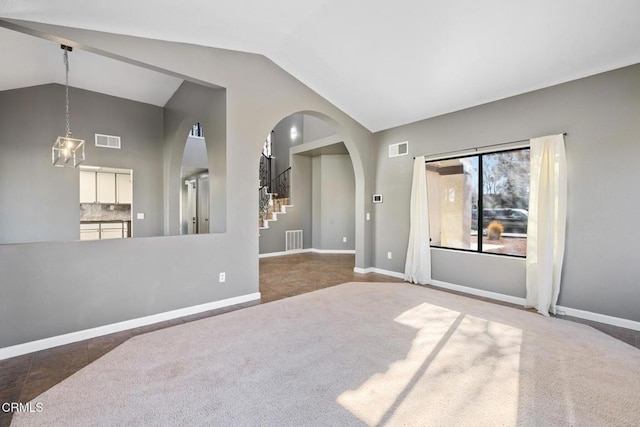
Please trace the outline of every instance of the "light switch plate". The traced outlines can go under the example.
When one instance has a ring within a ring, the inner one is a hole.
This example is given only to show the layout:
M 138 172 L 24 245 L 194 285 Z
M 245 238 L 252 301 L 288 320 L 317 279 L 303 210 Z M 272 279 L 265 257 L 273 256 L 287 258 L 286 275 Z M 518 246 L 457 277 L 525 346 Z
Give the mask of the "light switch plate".
M 137 214 L 136 218 L 140 220 L 145 218 L 145 214 L 143 213 L 137 213 Z

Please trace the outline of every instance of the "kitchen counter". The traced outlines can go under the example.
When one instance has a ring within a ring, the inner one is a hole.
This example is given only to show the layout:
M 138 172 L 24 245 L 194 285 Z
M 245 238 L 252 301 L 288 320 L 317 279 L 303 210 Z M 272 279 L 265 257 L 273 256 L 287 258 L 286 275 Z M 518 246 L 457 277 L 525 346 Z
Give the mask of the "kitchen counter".
M 81 240 L 91 240 L 119 238 L 131 238 L 131 220 L 113 220 L 80 220 L 80 234 Z
M 111 223 L 131 223 L 131 220 L 81 220 L 80 223 L 83 224 L 92 224 Z

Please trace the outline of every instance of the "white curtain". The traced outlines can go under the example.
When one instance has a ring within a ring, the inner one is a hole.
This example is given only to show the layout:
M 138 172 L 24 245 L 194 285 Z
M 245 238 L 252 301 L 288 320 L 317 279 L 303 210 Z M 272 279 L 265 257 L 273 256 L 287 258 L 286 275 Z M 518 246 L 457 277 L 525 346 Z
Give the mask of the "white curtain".
M 426 175 L 425 159 L 424 156 L 419 156 L 414 159 L 413 180 L 411 194 L 410 215 L 410 230 L 405 269 L 405 281 L 422 284 L 427 284 L 431 283 L 431 264 L 430 251 L 429 220 Z
M 565 244 L 567 192 L 566 157 L 563 135 L 554 135 L 530 140 L 530 192 L 527 243 L 526 276 L 526 306 L 537 308 L 539 313 L 548 316 L 550 312 L 555 314 L 560 286 Z

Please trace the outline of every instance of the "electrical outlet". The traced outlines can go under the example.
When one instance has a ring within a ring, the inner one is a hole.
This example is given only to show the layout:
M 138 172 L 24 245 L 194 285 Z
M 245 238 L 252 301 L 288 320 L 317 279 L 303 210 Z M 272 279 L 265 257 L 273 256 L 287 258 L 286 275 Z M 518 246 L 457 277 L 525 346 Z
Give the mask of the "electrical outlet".
M 392 259 L 392 252 L 388 252 L 387 254 L 387 258 L 390 259 Z
M 347 241 L 347 237 L 343 237 L 343 243 L 346 243 Z
M 219 272 L 219 281 L 220 283 L 225 282 L 226 278 L 226 274 L 225 272 L 221 272 L 220 274 Z

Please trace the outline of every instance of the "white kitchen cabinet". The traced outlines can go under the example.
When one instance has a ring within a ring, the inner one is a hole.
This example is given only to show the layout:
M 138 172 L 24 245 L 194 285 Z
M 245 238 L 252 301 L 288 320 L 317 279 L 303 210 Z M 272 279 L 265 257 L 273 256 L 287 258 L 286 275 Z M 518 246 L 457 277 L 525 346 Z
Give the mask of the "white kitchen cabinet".
M 101 226 L 101 239 L 117 239 L 124 238 L 124 228 L 122 223 L 103 223 L 99 226 Z
M 106 204 L 111 203 L 116 204 L 116 174 L 109 172 L 97 172 L 97 202 L 99 203 Z
M 80 171 L 80 203 L 122 204 L 132 204 L 132 185 L 131 174 L 107 172 L 100 172 Z
M 132 182 L 130 174 L 121 174 L 116 174 L 117 202 L 119 204 L 132 204 Z
M 87 240 L 96 240 L 100 239 L 100 225 L 96 223 L 90 224 L 80 224 L 80 240 L 84 241 Z
M 113 222 L 89 222 L 80 224 L 80 240 L 120 239 L 130 237 L 129 232 L 130 222 L 126 221 L 115 221 Z
M 96 203 L 97 200 L 96 195 L 96 173 L 87 171 L 80 171 L 80 203 Z

